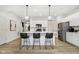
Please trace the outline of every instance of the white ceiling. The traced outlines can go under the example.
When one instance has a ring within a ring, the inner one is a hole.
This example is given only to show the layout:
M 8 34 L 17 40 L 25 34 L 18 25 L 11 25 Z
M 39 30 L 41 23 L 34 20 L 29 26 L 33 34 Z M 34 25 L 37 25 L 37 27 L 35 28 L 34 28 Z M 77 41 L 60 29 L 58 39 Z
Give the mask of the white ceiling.
M 75 11 L 76 13 L 79 9 L 79 6 L 75 5 L 52 5 L 50 8 L 50 12 L 51 16 L 57 16 L 64 17 L 74 13 Z M 49 9 L 48 5 L 40 5 L 42 6 L 38 5 L 32 5 L 34 6 L 29 6 L 28 10 L 29 8 L 29 16 L 33 17 L 46 16 L 46 18 L 49 14 Z
M 77 5 L 53 5 L 50 7 L 51 11 L 50 9 L 51 13 L 50 11 L 51 15 L 51 16 L 55 16 L 58 17 L 56 16 L 65 17 L 72 14 L 76 12 L 78 12 L 79 8 L 79 6 Z M 48 5 L 32 5 L 28 6 L 28 15 L 31 17 L 47 17 L 49 14 L 49 9 Z M 4 11 L 12 13 L 20 17 L 25 17 L 26 15 L 26 6 L 24 5 L 0 5 L 0 11 Z
M 26 6 L 22 5 L 0 5 L 0 11 L 2 11 L 6 12 L 11 13 L 19 17 L 25 17 L 26 12 L 25 14 L 26 10 Z
M 52 6 L 51 9 L 51 15 L 53 16 L 54 15 L 62 17 L 68 16 L 79 11 L 79 6 L 77 5 L 55 5 L 57 6 Z

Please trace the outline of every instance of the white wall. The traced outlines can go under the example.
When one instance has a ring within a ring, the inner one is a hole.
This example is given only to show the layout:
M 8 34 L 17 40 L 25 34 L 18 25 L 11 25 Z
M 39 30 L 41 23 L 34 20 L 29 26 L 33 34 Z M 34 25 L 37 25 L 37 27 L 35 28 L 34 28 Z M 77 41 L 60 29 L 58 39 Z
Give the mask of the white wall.
M 36 24 L 42 24 L 42 27 L 47 27 L 48 26 L 47 21 L 49 21 L 45 19 L 44 21 L 44 18 L 40 19 L 41 18 L 36 19 L 38 18 L 30 20 L 31 27 L 36 27 Z
M 79 26 L 79 12 L 78 12 L 76 13 L 75 13 L 65 18 L 63 18 L 59 17 L 58 19 L 58 23 L 65 22 L 69 21 L 70 22 L 70 26 Z
M 70 26 L 79 26 L 79 12 L 77 13 L 76 13 L 70 17 Z
M 1 10 L 0 15 L 0 44 L 6 43 L 11 41 L 17 38 L 18 38 L 18 32 L 21 31 L 21 24 L 19 23 L 21 23 L 19 18 L 14 15 L 10 14 L 11 13 L 3 12 Z M 16 31 L 10 31 L 10 19 L 17 21 L 16 22 Z
M 42 28 L 43 27 L 47 28 L 45 29 L 48 30 L 48 22 L 47 18 L 35 17 L 31 19 L 30 18 L 30 23 L 31 31 L 35 31 L 36 24 L 42 24 Z

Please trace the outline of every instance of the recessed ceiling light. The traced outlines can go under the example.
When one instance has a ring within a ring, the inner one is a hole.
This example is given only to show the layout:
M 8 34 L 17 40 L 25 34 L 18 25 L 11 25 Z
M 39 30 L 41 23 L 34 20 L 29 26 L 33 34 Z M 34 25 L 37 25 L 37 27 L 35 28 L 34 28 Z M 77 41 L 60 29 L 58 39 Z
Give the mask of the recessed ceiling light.
M 39 16 L 42 16 L 42 13 L 39 13 Z
M 38 10 L 36 9 L 34 9 L 34 12 L 38 12 Z

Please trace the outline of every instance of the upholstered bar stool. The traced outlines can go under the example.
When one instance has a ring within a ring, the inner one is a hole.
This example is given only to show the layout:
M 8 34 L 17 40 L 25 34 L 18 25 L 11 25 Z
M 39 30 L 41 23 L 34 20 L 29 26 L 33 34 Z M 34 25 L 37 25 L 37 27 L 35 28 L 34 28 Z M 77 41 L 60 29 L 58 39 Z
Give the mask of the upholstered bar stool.
M 52 40 L 50 39 L 53 39 L 53 33 L 46 33 L 45 38 L 45 49 L 47 49 L 47 43 L 50 43 L 50 45 L 52 49 L 53 47 L 51 44 L 52 44 Z
M 33 50 L 36 42 L 37 43 L 38 41 L 39 45 L 39 48 L 41 48 L 40 43 L 40 33 L 33 33 Z
M 23 43 L 25 43 L 25 45 L 24 46 L 28 49 L 30 47 L 30 39 L 29 39 L 29 36 L 27 35 L 27 33 L 20 33 L 20 37 L 21 37 L 21 43 L 23 38 Z M 22 45 L 22 44 L 21 44 Z M 22 46 L 21 47 L 22 47 Z

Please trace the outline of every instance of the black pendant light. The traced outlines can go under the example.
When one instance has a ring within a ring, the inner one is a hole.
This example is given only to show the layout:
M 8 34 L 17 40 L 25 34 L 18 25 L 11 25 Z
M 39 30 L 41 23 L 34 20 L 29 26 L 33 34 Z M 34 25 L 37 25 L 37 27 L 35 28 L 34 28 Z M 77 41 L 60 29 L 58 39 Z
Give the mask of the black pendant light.
M 50 9 L 51 5 L 48 5 L 49 9 L 49 13 L 48 20 L 51 20 L 52 18 L 50 14 Z
M 25 19 L 28 20 L 29 20 L 28 11 L 28 5 L 26 5 L 26 15 Z

